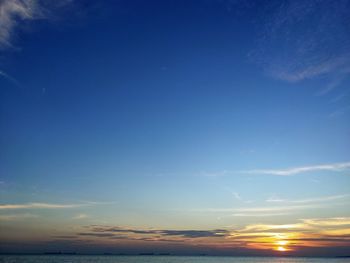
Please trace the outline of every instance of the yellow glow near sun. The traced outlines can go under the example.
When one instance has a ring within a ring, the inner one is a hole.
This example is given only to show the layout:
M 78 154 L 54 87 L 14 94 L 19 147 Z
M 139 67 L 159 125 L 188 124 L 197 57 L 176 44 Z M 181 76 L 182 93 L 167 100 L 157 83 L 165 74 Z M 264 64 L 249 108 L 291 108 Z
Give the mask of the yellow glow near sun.
M 277 241 L 276 243 L 281 246 L 284 246 L 288 244 L 288 241 Z

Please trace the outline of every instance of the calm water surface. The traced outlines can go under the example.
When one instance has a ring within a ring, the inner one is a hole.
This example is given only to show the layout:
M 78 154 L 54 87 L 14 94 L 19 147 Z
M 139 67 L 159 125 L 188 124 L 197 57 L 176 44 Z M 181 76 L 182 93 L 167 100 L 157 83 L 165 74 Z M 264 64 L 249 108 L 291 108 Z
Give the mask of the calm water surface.
M 80 256 L 76 255 L 72 256 L 68 256 L 60 255 L 56 256 L 52 255 L 30 256 L 0 256 L 0 262 L 3 263 L 76 263 L 259 263 L 265 263 L 269 262 L 276 263 L 319 263 L 317 262 L 326 263 L 328 262 L 333 263 L 341 263 L 350 262 L 350 258 L 280 258 L 258 257 L 188 257 L 180 256 L 182 257 L 172 256 Z

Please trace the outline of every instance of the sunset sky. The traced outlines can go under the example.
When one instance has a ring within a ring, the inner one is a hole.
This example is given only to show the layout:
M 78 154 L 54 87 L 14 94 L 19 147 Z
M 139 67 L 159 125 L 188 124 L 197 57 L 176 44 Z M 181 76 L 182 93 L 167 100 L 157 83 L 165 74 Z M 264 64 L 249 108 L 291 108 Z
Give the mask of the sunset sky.
M 56 251 L 86 253 L 134 253 L 147 252 L 180 254 L 341 256 L 350 255 L 350 0 L 279 0 L 259 1 L 235 0 L 0 0 L 0 253 L 52 252 Z

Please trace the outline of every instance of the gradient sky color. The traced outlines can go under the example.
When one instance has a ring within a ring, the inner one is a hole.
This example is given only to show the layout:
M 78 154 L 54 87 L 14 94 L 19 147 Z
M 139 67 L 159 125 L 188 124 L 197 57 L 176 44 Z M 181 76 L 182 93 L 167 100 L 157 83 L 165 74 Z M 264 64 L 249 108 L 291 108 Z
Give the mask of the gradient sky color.
M 73 1 L 0 0 L 0 201 L 0 252 L 76 251 L 80 253 L 115 253 L 166 252 L 182 254 L 207 253 L 221 255 L 348 255 L 350 244 L 350 121 L 350 16 L 350 2 L 346 0 L 303 1 L 185 0 L 150 1 L 132 0 Z

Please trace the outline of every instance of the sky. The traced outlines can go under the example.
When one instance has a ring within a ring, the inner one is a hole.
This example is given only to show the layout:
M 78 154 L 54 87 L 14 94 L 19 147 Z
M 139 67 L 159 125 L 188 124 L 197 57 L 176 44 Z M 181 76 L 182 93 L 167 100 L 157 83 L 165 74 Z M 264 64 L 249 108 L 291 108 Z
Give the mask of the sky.
M 234 0 L 116 0 L 91 1 L 87 0 L 1 0 L 0 8 L 0 253 L 76 252 L 81 253 L 138 253 L 147 252 L 176 254 L 338 256 L 349 255 L 350 237 L 350 16 L 350 2 L 346 0 L 290 0 L 256 1 Z

